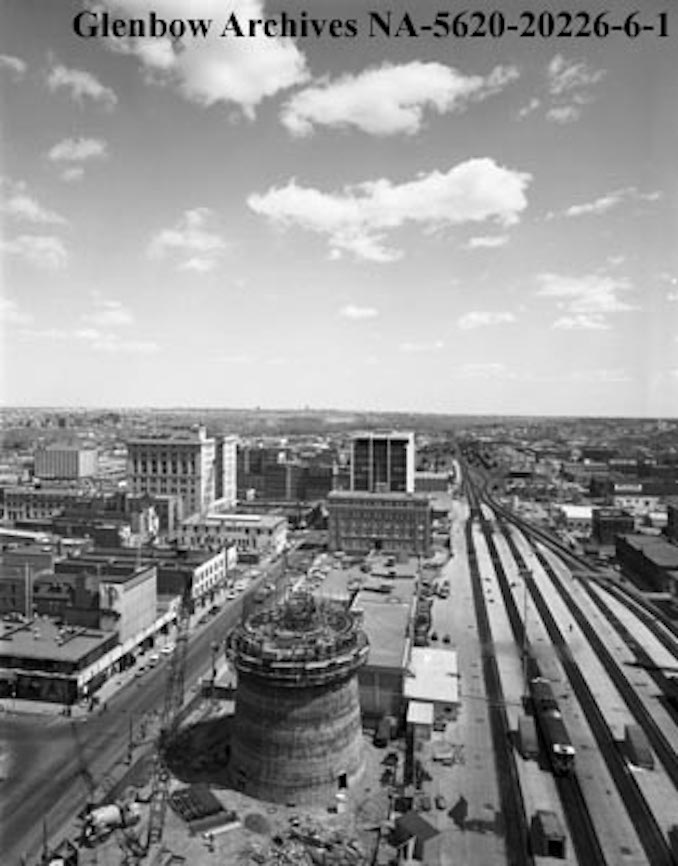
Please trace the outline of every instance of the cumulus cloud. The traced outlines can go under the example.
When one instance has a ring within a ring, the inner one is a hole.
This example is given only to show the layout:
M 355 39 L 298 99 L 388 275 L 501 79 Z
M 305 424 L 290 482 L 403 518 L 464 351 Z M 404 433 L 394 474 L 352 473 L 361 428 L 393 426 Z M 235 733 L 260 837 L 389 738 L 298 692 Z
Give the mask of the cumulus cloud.
M 496 248 L 504 246 L 508 243 L 509 237 L 506 235 L 495 235 L 493 236 L 481 236 L 471 237 L 465 246 L 469 250 L 493 248 Z
M 80 137 L 76 139 L 72 138 L 64 139 L 53 146 L 49 151 L 47 155 L 48 159 L 54 162 L 80 162 L 96 158 L 103 158 L 107 156 L 107 146 L 106 142 L 100 139 L 86 138 Z
M 627 280 L 604 275 L 597 273 L 576 277 L 546 273 L 538 276 L 539 287 L 537 295 L 556 299 L 556 306 L 563 313 L 553 324 L 554 328 L 572 330 L 600 330 L 609 328 L 608 315 L 631 311 L 638 308 L 619 297 L 631 288 Z
M 30 235 L 23 234 L 14 238 L 0 241 L 0 249 L 9 255 L 15 256 L 39 267 L 50 269 L 58 269 L 64 267 L 69 259 L 64 243 L 58 237 L 52 236 Z
M 632 202 L 654 202 L 662 199 L 662 193 L 658 191 L 646 193 L 640 192 L 634 187 L 626 187 L 598 197 L 592 201 L 574 205 L 563 211 L 563 215 L 569 217 L 576 217 L 588 215 L 602 215 L 625 203 Z M 546 218 L 550 219 L 558 215 L 551 211 Z
M 561 54 L 557 54 L 550 62 L 548 68 L 548 79 L 549 91 L 552 96 L 561 96 L 565 94 L 580 94 L 601 81 L 605 74 L 605 70 L 593 70 L 585 61 L 578 61 L 566 60 Z
M 0 324 L 9 325 L 24 325 L 29 324 L 32 320 L 32 316 L 26 312 L 22 311 L 17 302 L 8 298 L 0 297 Z
M 47 76 L 47 87 L 53 92 L 63 89 L 67 91 L 74 101 L 82 104 L 87 98 L 107 108 L 113 108 L 117 102 L 117 96 L 112 89 L 104 85 L 92 74 L 82 70 L 70 69 L 61 64 L 57 64 L 52 66 Z
M 199 273 L 205 273 L 212 270 L 226 250 L 226 243 L 219 233 L 213 230 L 214 213 L 208 208 L 201 207 L 186 211 L 174 227 L 161 230 L 153 236 L 148 247 L 148 255 L 154 259 L 172 258 L 180 269 L 192 270 Z
M 259 35 L 241 38 L 231 35 L 220 37 L 227 18 L 222 0 L 192 0 L 188 11 L 185 0 L 164 0 L 160 8 L 155 7 L 162 18 L 213 18 L 212 28 L 206 37 L 177 40 L 158 38 L 107 40 L 108 47 L 136 57 L 142 65 L 148 81 L 166 83 L 176 87 L 185 98 L 204 106 L 222 103 L 236 103 L 250 119 L 262 100 L 306 81 L 309 77 L 304 56 L 292 40 Z M 236 0 L 227 7 L 242 22 L 265 17 L 264 0 Z M 110 0 L 105 7 L 126 17 L 142 17 L 149 12 L 149 0 Z
M 373 318 L 378 316 L 378 309 L 371 307 L 363 307 L 352 304 L 347 304 L 340 311 L 340 316 L 347 318 L 356 320 Z
M 23 77 L 27 70 L 27 65 L 25 61 L 18 57 L 12 55 L 0 54 L 0 70 L 4 69 L 10 72 L 15 79 L 19 79 Z
M 561 54 L 557 54 L 550 62 L 547 69 L 548 90 L 552 103 L 546 114 L 547 119 L 555 123 L 564 124 L 578 120 L 582 112 L 582 107 L 594 101 L 593 88 L 605 77 L 605 70 L 591 68 L 585 61 L 566 60 Z
M 39 224 L 65 225 L 67 221 L 59 214 L 44 207 L 28 192 L 27 185 L 23 182 L 14 182 L 6 178 L 0 178 L 0 211 L 8 217 L 20 221 Z
M 281 121 L 293 135 L 306 136 L 317 126 L 341 127 L 352 126 L 372 135 L 415 134 L 423 127 L 425 109 L 441 114 L 463 110 L 471 100 L 479 101 L 501 90 L 518 77 L 519 73 L 514 67 L 497 67 L 487 76 L 468 76 L 451 67 L 439 63 L 416 61 L 399 65 L 385 64 L 380 67 L 366 70 L 356 75 L 345 75 L 335 81 L 325 78 L 295 94 L 284 106 L 281 112 Z
M 482 311 L 472 311 L 463 315 L 459 318 L 457 323 L 459 328 L 466 330 L 495 325 L 514 323 L 516 319 L 515 315 L 510 312 Z
M 504 168 L 488 158 L 477 158 L 461 163 L 446 172 L 434 171 L 398 185 L 385 178 L 369 181 L 327 193 L 315 188 L 299 186 L 294 178 L 283 187 L 273 188 L 262 194 L 254 193 L 247 200 L 250 208 L 276 225 L 284 227 L 295 225 L 328 237 L 331 257 L 337 258 L 346 251 L 358 258 L 378 262 L 393 261 L 403 253 L 386 245 L 386 233 L 409 223 L 431 228 L 491 220 L 506 226 L 516 223 L 527 204 L 525 190 L 531 179 L 531 175 Z

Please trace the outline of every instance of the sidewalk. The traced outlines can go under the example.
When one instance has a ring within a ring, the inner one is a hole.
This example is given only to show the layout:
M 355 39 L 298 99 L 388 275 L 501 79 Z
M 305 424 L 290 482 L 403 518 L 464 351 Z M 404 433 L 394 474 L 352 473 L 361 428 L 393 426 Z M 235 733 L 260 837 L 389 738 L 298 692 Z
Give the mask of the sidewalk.
M 161 653 L 162 647 L 176 641 L 176 627 L 172 627 L 171 631 L 166 635 L 159 635 L 155 646 L 138 657 L 137 663 L 126 670 L 114 674 L 94 693 L 98 703 L 91 708 L 88 700 L 71 705 L 69 715 L 65 715 L 66 708 L 63 704 L 10 698 L 0 698 L 0 718 L 10 715 L 21 715 L 50 717 L 56 721 L 62 719 L 71 721 L 75 719 L 84 721 L 91 716 L 105 711 L 106 702 L 133 680 L 138 679 L 143 680 L 144 674 L 138 675 L 140 665 L 147 665 L 149 657 L 155 653 L 160 654 L 160 661 L 153 667 L 166 668 L 170 655 Z M 210 607 L 204 606 L 191 615 L 189 630 L 189 637 L 209 624 L 199 622 Z M 211 604 L 221 606 L 225 602 L 229 587 L 224 586 L 216 594 Z

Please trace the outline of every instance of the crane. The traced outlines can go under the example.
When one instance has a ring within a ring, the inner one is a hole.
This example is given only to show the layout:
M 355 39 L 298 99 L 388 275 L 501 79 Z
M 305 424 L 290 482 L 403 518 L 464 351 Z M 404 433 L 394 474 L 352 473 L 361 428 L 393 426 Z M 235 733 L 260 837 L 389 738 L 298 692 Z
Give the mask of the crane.
M 170 658 L 170 663 L 164 698 L 164 703 L 160 723 L 160 728 L 153 767 L 147 843 L 147 851 L 162 840 L 169 787 L 169 773 L 166 763 L 167 749 L 175 733 L 184 699 L 184 678 L 190 620 L 193 609 L 192 596 L 192 580 L 187 576 L 183 589 L 177 620 L 177 633 L 174 650 Z

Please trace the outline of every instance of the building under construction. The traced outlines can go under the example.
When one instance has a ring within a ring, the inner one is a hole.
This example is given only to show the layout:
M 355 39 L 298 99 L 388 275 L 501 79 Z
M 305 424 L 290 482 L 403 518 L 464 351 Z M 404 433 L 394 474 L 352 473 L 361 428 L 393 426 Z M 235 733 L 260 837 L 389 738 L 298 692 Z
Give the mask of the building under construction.
M 311 804 L 335 802 L 336 795 L 351 789 L 363 770 L 362 734 L 357 671 L 367 658 L 368 641 L 361 627 L 360 615 L 339 605 L 320 602 L 309 595 L 296 595 L 277 607 L 253 615 L 232 632 L 228 640 L 229 651 L 238 674 L 235 716 L 231 744 L 230 774 L 233 786 L 251 796 L 280 803 Z

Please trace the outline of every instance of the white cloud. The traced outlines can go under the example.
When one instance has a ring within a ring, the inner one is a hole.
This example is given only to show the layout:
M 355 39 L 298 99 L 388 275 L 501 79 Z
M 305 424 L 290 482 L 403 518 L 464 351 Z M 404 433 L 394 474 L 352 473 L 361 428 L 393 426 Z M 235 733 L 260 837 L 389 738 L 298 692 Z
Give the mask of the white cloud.
M 131 311 L 123 305 L 120 301 L 104 299 L 97 297 L 95 303 L 97 308 L 94 312 L 83 315 L 83 319 L 87 322 L 99 326 L 115 326 L 128 325 L 134 323 L 134 317 Z
M 518 114 L 518 118 L 521 119 L 525 118 L 539 108 L 541 104 L 541 100 L 537 98 L 532 98 L 529 103 L 519 110 Z
M 509 239 L 508 235 L 495 235 L 493 236 L 481 236 L 471 237 L 465 246 L 470 250 L 479 249 L 496 248 L 504 246 L 508 243 Z
M 607 323 L 602 315 L 598 314 L 575 314 L 561 317 L 555 320 L 552 326 L 554 329 L 571 330 L 609 330 L 611 326 Z
M 599 197 L 593 201 L 571 206 L 564 211 L 565 216 L 574 217 L 585 215 L 601 215 L 622 204 L 629 201 L 638 201 L 653 202 L 659 200 L 662 196 L 661 192 L 641 193 L 634 187 L 620 189 Z
M 222 38 L 221 34 L 230 14 L 234 13 L 240 22 L 265 18 L 264 0 L 235 0 L 226 8 L 221 0 L 192 0 L 189 11 L 185 0 L 163 0 L 161 8 L 163 18 L 213 18 L 212 28 L 206 37 L 176 40 L 161 38 L 107 40 L 110 48 L 135 56 L 141 63 L 149 81 L 173 84 L 185 98 L 204 106 L 235 102 L 250 119 L 261 101 L 291 87 L 304 83 L 309 78 L 304 57 L 293 40 L 260 35 L 240 37 L 229 34 Z M 148 14 L 148 0 L 112 0 L 105 5 L 126 17 Z
M 148 255 L 153 259 L 173 258 L 179 268 L 205 273 L 213 269 L 226 249 L 226 243 L 222 237 L 211 228 L 215 216 L 210 209 L 202 207 L 186 211 L 175 227 L 161 230 L 153 236 L 148 247 Z
M 509 312 L 477 311 L 471 311 L 461 316 L 458 320 L 458 327 L 464 330 L 468 330 L 488 326 L 513 323 L 517 320 L 513 313 Z
M 547 69 L 548 89 L 550 95 L 554 102 L 545 115 L 548 120 L 561 124 L 577 121 L 581 115 L 582 107 L 592 102 L 593 98 L 592 90 L 605 76 L 605 70 L 593 69 L 583 61 L 566 60 L 561 54 L 557 54 L 550 62 Z
M 336 258 L 348 250 L 358 258 L 379 262 L 392 261 L 402 253 L 385 246 L 386 233 L 409 222 L 432 228 L 491 219 L 502 225 L 515 224 L 527 204 L 525 190 L 532 177 L 528 174 L 507 169 L 488 158 L 477 158 L 461 163 L 444 173 L 437 170 L 398 185 L 385 178 L 345 187 L 341 191 L 326 193 L 311 187 L 301 187 L 293 178 L 285 187 L 273 188 L 262 194 L 251 194 L 247 200 L 250 208 L 275 224 L 284 227 L 295 225 L 328 237 L 331 257 Z
M 581 114 L 581 110 L 579 107 L 572 105 L 560 106 L 554 107 L 548 110 L 546 115 L 547 119 L 556 123 L 563 124 L 574 122 L 580 118 Z
M 0 324 L 11 325 L 24 325 L 29 324 L 32 320 L 32 316 L 21 310 L 17 302 L 7 298 L 0 297 Z
M 12 55 L 0 54 L 0 69 L 5 69 L 9 71 L 15 79 L 19 79 L 23 77 L 27 70 L 27 63 L 20 58 Z
M 84 168 L 81 166 L 72 166 L 65 169 L 59 174 L 59 178 L 65 182 L 72 182 L 80 180 L 84 175 Z
M 565 94 L 578 93 L 600 82 L 605 74 L 605 70 L 593 70 L 583 61 L 568 61 L 561 54 L 557 54 L 550 62 L 548 68 L 548 80 L 549 92 L 554 96 L 561 96 Z
M 512 67 L 497 67 L 487 76 L 467 76 L 453 68 L 439 63 L 414 61 L 403 65 L 385 64 L 378 68 L 368 69 L 356 75 L 348 74 L 334 81 L 326 78 L 292 96 L 281 111 L 281 121 L 292 134 L 299 136 L 309 135 L 315 126 L 343 127 L 354 126 L 372 135 L 415 134 L 423 127 L 425 109 L 430 109 L 440 114 L 463 110 L 471 100 L 479 101 L 501 90 L 519 76 L 518 71 Z
M 105 107 L 112 108 L 117 102 L 117 97 L 114 91 L 110 88 L 101 84 L 97 78 L 90 73 L 82 70 L 70 69 L 60 64 L 52 66 L 47 76 L 47 87 L 53 92 L 65 88 L 76 102 L 81 103 L 87 98 L 99 103 Z
M 0 241 L 0 247 L 5 253 L 19 257 L 39 267 L 50 269 L 57 269 L 65 266 L 68 259 L 67 251 L 62 241 L 54 236 L 20 235 L 12 239 Z
M 352 304 L 348 304 L 340 310 L 340 316 L 356 320 L 373 318 L 378 316 L 378 309 L 371 307 L 363 307 Z
M 48 159 L 54 162 L 80 162 L 95 158 L 105 158 L 107 155 L 107 146 L 106 142 L 100 139 L 96 139 L 79 137 L 78 139 L 70 138 L 63 139 L 52 147 L 47 154 Z
M 0 200 L 0 212 L 13 219 L 30 223 L 43 224 L 64 225 L 67 221 L 59 214 L 46 208 L 40 204 L 28 193 L 26 184 L 22 182 L 13 182 L 6 178 L 0 178 L 0 192 L 3 196 Z
M 566 313 L 593 317 L 634 310 L 636 307 L 619 298 L 620 293 L 630 290 L 630 285 L 626 280 L 596 273 L 578 277 L 564 276 L 545 272 L 537 277 L 539 288 L 536 295 L 557 299 L 557 307 Z
M 399 347 L 400 351 L 407 353 L 425 353 L 439 351 L 444 348 L 444 343 L 441 339 L 429 342 L 413 342 L 407 341 L 400 344 Z

